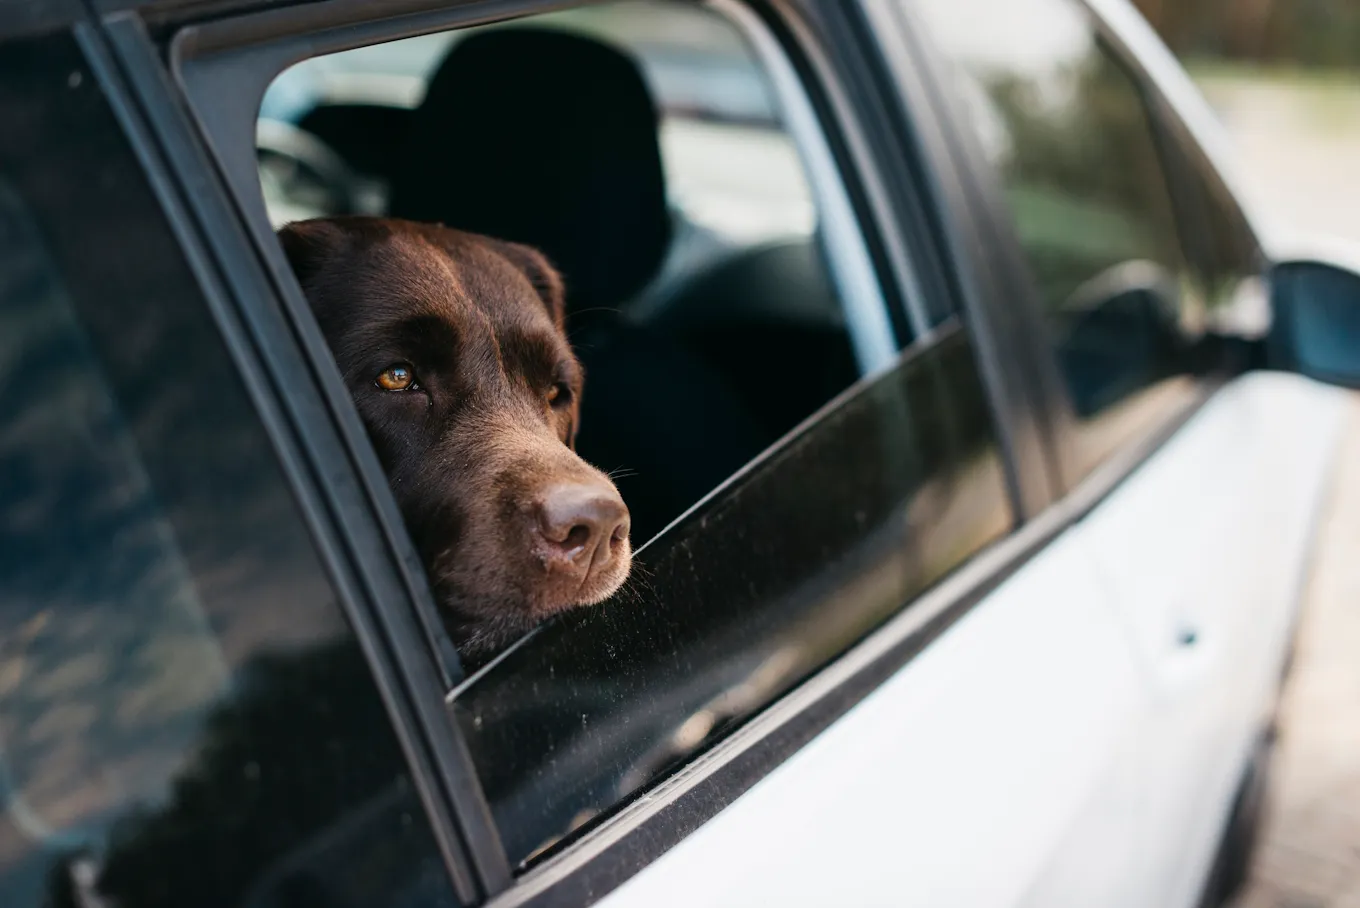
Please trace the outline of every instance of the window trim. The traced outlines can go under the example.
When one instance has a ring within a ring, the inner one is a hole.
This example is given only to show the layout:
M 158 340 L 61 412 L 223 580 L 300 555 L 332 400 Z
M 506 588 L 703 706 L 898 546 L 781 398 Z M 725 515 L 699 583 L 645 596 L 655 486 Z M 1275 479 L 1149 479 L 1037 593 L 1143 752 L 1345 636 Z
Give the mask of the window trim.
M 869 255 L 865 237 L 824 130 L 806 90 L 784 50 L 753 9 L 739 0 L 705 0 L 703 5 L 729 20 L 746 40 L 771 83 L 778 106 L 796 146 L 814 198 L 830 276 L 839 291 L 861 378 L 891 368 L 898 358 L 899 348 L 878 274 Z M 914 283 L 905 296 L 914 339 L 924 336 L 929 330 Z
M 642 803 L 632 805 L 574 846 L 514 882 L 475 863 L 494 905 L 546 902 L 577 905 L 599 898 L 700 826 L 893 674 L 1023 563 L 1063 525 L 1056 513 L 1047 524 L 1034 524 L 1022 535 L 1013 533 L 974 556 L 957 571 L 707 755 L 681 771 Z M 324 7 L 289 7 L 187 28 L 172 37 L 170 62 L 183 95 L 191 97 L 190 82 L 209 79 L 242 93 L 241 71 L 223 67 L 210 75 L 188 72 L 200 55 L 255 43 L 275 30 L 309 37 L 306 51 L 297 57 L 578 4 L 555 0 L 487 0 L 436 10 L 436 0 L 402 1 L 395 17 L 390 6 L 378 13 L 358 0 L 333 0 Z M 881 179 L 876 166 L 885 156 L 874 156 L 856 121 L 863 98 L 844 95 L 841 75 L 825 56 L 834 40 L 817 31 L 804 16 L 820 12 L 813 0 L 750 1 L 793 64 L 811 72 L 799 80 L 817 107 L 818 121 L 828 138 L 845 144 L 832 149 L 862 228 L 872 243 L 876 226 L 891 229 L 892 247 L 885 254 L 913 264 L 920 244 L 901 241 L 900 199 L 866 199 L 858 179 Z M 189 148 L 177 163 L 191 181 L 210 182 L 221 200 L 236 203 L 229 215 L 254 243 L 255 267 L 263 260 L 275 294 L 294 318 L 294 360 L 312 361 L 318 386 L 326 386 L 334 367 L 323 341 L 296 314 L 309 311 L 277 250 L 251 168 L 252 198 L 243 200 L 212 140 L 203 112 L 189 103 L 182 119 L 196 127 L 206 155 Z M 470 852 L 496 850 L 476 838 L 495 838 L 476 779 L 466 762 L 445 764 L 446 790 Z M 367 480 L 385 482 L 361 433 L 340 435 Z M 963 329 L 955 319 L 931 328 L 901 355 L 915 356 Z M 138 65 L 152 69 L 138 19 L 121 24 Z M 837 31 L 845 57 L 876 50 L 862 33 Z M 1014 511 L 1015 489 L 1004 430 L 998 422 L 998 439 Z M 900 271 L 880 268 L 882 289 L 906 294 Z M 250 310 L 278 308 L 273 295 L 263 294 L 239 303 Z M 400 526 L 400 518 L 380 501 L 374 505 L 378 522 Z M 924 110 L 911 126 L 931 130 L 933 111 Z M 469 830 L 465 817 L 470 811 L 489 822 Z M 214 117 L 240 116 L 239 106 L 212 111 Z M 199 203 L 203 220 L 224 215 Z M 310 31 L 313 27 L 336 41 L 327 45 Z M 893 147 L 892 160 L 905 160 L 906 152 Z M 455 728 L 455 751 L 467 754 Z M 252 131 L 257 107 L 246 105 Z M 162 69 L 147 77 L 169 81 Z M 258 87 L 260 95 L 277 68 Z

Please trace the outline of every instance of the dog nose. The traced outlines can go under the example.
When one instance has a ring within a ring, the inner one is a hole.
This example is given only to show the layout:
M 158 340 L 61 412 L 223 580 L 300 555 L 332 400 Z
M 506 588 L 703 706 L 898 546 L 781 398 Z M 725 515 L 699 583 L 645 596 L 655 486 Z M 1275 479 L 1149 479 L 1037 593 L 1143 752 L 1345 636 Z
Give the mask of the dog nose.
M 582 569 L 601 568 L 608 564 L 617 549 L 627 538 L 630 527 L 629 513 L 620 496 L 612 487 L 583 484 L 563 484 L 552 488 L 543 495 L 538 508 L 539 531 L 550 548 Z

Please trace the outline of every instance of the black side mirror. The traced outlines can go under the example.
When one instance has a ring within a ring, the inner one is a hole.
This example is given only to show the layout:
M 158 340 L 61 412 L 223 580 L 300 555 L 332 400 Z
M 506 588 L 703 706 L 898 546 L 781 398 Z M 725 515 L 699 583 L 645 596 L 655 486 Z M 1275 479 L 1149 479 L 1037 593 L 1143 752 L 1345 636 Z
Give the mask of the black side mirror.
M 1287 369 L 1337 385 L 1360 388 L 1360 273 L 1344 266 L 1319 260 L 1293 260 L 1280 263 L 1272 269 L 1272 299 L 1274 319 L 1269 340 L 1269 361 L 1272 366 Z

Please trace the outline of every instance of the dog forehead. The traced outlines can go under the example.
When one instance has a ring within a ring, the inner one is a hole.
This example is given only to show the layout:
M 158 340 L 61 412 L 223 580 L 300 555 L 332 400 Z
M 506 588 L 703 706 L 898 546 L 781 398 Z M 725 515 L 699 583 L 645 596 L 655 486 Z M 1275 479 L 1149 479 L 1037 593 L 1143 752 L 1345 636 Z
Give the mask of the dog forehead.
M 371 273 L 383 275 L 398 286 L 391 287 L 403 296 L 405 305 L 418 304 L 430 314 L 467 315 L 468 307 L 477 310 L 498 329 L 531 330 L 551 325 L 551 316 L 526 273 L 482 237 L 436 225 L 409 225 L 408 229 L 396 229 L 376 243 L 369 253 L 381 260 Z
M 373 238 L 358 251 L 356 267 L 351 266 L 344 269 L 356 280 L 351 289 L 366 300 L 383 302 L 411 314 L 447 314 L 449 309 L 461 308 L 467 295 L 458 272 L 450 258 L 417 235 L 398 231 Z
M 491 241 L 482 236 L 439 226 L 434 228 L 432 238 L 459 277 L 460 283 L 468 301 L 482 310 L 497 324 L 509 326 L 525 326 L 533 324 L 551 324 L 551 315 L 527 273 Z

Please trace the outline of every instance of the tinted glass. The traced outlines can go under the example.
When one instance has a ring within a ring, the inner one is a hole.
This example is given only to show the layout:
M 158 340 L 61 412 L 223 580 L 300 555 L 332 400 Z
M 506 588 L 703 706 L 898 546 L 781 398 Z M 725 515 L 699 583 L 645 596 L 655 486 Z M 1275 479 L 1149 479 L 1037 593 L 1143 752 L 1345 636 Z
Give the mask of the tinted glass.
M 380 698 L 325 577 L 260 426 L 137 165 L 72 41 L 62 37 L 5 47 L 0 56 L 0 101 L 9 127 L 0 139 L 0 799 L 0 905 L 15 908 L 46 906 L 453 905 L 447 878 Z
M 1207 330 L 1222 338 L 1253 340 L 1262 338 L 1269 331 L 1271 314 L 1265 272 L 1267 261 L 1237 202 L 1205 156 L 1185 132 L 1176 129 L 1166 143 L 1168 170 L 1185 223 L 1186 245 L 1204 294 Z
M 1068 386 L 1076 417 L 1076 445 L 1070 456 L 1071 479 L 1080 477 L 1125 443 L 1141 437 L 1183 407 L 1191 393 L 1192 343 L 1206 328 L 1206 303 L 1201 286 L 1188 264 L 1156 133 L 1138 85 L 1096 33 L 1085 12 L 1072 0 L 918 0 L 916 4 L 937 42 L 958 66 L 963 104 L 985 152 L 999 175 L 1005 201 L 1035 279 L 1059 366 Z
M 635 796 L 770 704 L 1008 528 L 1010 519 L 999 460 L 970 345 L 956 327 L 937 346 L 909 353 L 899 367 L 855 389 L 816 421 L 640 552 L 633 584 L 610 602 L 539 630 L 456 694 L 455 705 L 510 857 L 522 863 Z

